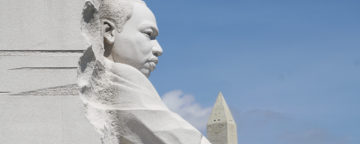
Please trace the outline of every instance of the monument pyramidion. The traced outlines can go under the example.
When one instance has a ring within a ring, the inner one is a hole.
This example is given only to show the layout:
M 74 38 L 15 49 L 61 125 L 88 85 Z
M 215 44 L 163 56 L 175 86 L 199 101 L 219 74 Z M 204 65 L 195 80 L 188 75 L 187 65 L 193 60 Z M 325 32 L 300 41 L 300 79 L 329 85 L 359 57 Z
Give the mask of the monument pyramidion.
M 207 124 L 207 136 L 209 140 L 212 144 L 238 144 L 237 139 L 237 127 L 230 110 L 221 92 L 218 95 L 217 99 L 212 110 L 210 117 Z

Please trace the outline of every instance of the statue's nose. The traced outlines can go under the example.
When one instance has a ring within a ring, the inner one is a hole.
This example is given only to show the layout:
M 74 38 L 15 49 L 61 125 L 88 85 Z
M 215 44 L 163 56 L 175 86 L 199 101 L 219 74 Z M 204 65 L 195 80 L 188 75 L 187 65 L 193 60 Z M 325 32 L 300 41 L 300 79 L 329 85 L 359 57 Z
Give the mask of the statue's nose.
M 161 56 L 163 52 L 163 51 L 159 43 L 157 42 L 159 41 L 156 41 L 152 51 L 153 52 L 153 56 L 154 55 L 157 57 Z

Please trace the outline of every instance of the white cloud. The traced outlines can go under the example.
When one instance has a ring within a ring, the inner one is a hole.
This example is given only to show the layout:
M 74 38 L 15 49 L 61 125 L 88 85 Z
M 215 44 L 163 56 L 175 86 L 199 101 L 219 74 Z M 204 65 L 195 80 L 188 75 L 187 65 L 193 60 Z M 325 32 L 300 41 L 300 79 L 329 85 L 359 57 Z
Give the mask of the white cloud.
M 203 107 L 197 102 L 195 100 L 194 96 L 186 94 L 185 94 L 180 90 L 175 90 L 167 93 L 162 96 L 162 98 L 164 102 L 169 108 L 170 109 L 180 115 L 186 120 L 201 131 L 205 131 L 206 129 L 206 124 L 208 119 L 211 112 L 211 107 Z

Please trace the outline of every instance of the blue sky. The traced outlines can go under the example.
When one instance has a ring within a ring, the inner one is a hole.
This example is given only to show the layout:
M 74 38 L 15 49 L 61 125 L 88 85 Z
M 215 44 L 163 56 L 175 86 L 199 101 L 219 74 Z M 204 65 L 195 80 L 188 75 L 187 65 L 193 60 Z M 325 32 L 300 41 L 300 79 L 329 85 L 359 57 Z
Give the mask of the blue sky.
M 181 98 L 190 96 L 194 98 L 190 103 L 206 110 L 213 105 L 219 91 L 223 92 L 237 122 L 238 130 L 239 144 L 360 144 L 360 13 L 360 1 L 352 0 L 303 0 L 299 1 L 279 0 L 268 1 L 264 0 L 199 0 L 193 1 L 171 0 L 152 0 L 146 2 L 156 15 L 160 32 L 158 39 L 164 51 L 156 70 L 151 76 L 151 80 L 161 95 L 177 92 L 176 96 Z

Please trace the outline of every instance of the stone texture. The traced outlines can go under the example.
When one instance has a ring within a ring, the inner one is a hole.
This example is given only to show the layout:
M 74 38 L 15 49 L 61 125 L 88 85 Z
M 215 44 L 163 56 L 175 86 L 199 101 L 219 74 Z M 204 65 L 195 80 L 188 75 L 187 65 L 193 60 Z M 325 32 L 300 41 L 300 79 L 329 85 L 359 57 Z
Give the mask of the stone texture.
M 209 140 L 212 144 L 238 144 L 237 139 L 237 130 L 236 123 L 234 120 L 230 110 L 221 92 L 220 92 L 212 110 L 210 117 L 207 124 L 207 136 Z
M 79 98 L 77 88 L 75 88 L 77 62 L 84 48 L 84 41 L 79 28 L 83 0 L 36 0 L 24 1 L 0 0 L 0 7 L 0 106 L 0 144 L 100 144 L 99 136 L 87 121 L 82 110 L 82 103 Z
M 84 113 L 81 109 L 83 105 L 75 91 L 79 89 L 75 85 L 78 60 L 86 45 L 81 36 L 79 25 L 84 1 L 80 0 L 38 0 L 24 1 L 0 0 L 0 76 L 0 144 L 100 144 L 100 137 L 84 117 Z M 195 143 L 209 143 L 205 137 L 178 115 L 164 108 L 160 111 L 143 110 L 121 111 L 115 111 L 118 115 L 108 120 L 125 119 L 111 123 L 116 131 L 108 130 L 105 136 L 109 136 L 124 129 L 123 121 L 129 120 L 125 125 L 137 132 L 146 143 L 182 143 L 186 144 Z M 154 69 L 154 61 L 151 69 Z M 154 137 L 160 137 L 160 141 Z M 124 115 L 130 117 L 120 117 Z M 158 97 L 157 92 L 154 96 Z
M 49 96 L 12 96 L 0 94 L 0 143 L 3 144 L 100 144 L 99 135 L 95 132 L 93 127 L 89 124 L 84 116 L 82 109 L 82 103 L 79 97 L 69 96 L 57 96 L 53 95 Z
M 158 58 L 162 53 L 162 49 L 156 38 L 158 31 L 155 16 L 142 0 L 87 0 L 83 10 L 82 29 L 84 34 L 90 45 L 81 58 L 79 63 L 78 78 L 78 84 L 80 87 L 80 96 L 85 105 L 86 115 L 89 121 L 97 130 L 101 136 L 102 144 L 210 144 L 206 138 L 199 131 L 177 114 L 169 110 L 162 101 L 156 90 L 148 78 L 158 62 Z
M 23 51 L 12 51 L 0 50 L 0 75 L 2 75 L 0 78 L 0 91 L 7 92 L 12 94 L 21 93 L 27 91 L 31 91 L 50 88 L 68 85 L 76 83 L 76 72 L 78 60 L 83 51 L 70 52 L 64 51 L 31 51 L 27 50 Z M 47 94 L 50 96 L 53 94 L 49 93 Z
M 79 26 L 83 1 L 84 0 L 25 0 L 21 1 L 13 0 L 0 0 L 0 50 L 43 50 L 71 50 L 83 48 L 84 42 L 80 32 Z

